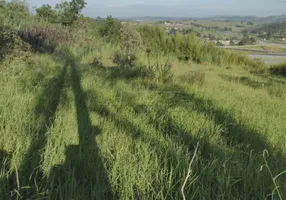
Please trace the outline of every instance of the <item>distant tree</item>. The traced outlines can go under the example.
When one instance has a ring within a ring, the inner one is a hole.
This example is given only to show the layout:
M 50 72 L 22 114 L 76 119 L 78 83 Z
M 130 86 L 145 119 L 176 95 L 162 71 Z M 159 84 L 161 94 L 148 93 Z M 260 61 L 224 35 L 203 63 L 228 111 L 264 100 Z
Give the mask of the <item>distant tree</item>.
M 66 1 L 56 5 L 56 7 L 58 14 L 60 22 L 64 25 L 71 25 L 77 20 L 80 15 L 82 9 L 85 7 L 86 3 L 84 0 L 73 0 L 70 2 L 66 2 Z
M 232 40 L 238 40 L 238 37 L 237 36 L 233 36 L 229 39 Z
M 224 44 L 218 40 L 217 39 L 216 45 L 219 46 L 224 46 Z
M 48 4 L 46 5 L 44 5 L 39 8 L 36 9 L 36 15 L 38 18 L 42 18 L 52 23 L 54 23 L 58 22 L 58 16 L 56 10 L 55 10 Z
M 112 17 L 113 16 L 110 16 L 106 18 L 103 24 L 100 28 L 99 31 L 100 35 L 109 41 L 118 41 L 120 34 L 120 30 L 122 26 L 120 22 Z
M 210 40 L 216 40 L 216 37 L 214 35 L 210 34 L 208 35 Z
M 248 34 L 248 30 L 246 29 L 245 29 L 240 32 L 243 34 Z
M 14 22 L 19 22 L 24 19 L 30 15 L 28 6 L 27 5 L 24 1 L 18 1 L 12 0 L 14 1 L 1 1 L 0 4 L 0 13 L 6 16 L 4 17 L 7 18 L 8 18 Z
M 254 38 L 250 38 L 249 41 L 250 44 L 256 44 L 256 40 Z
M 256 43 L 256 40 L 254 38 L 250 38 L 246 33 L 238 44 L 239 45 L 252 45 Z
M 228 28 L 230 29 L 228 30 L 232 32 L 233 29 L 232 28 Z
M 248 24 L 246 25 L 254 25 L 254 23 L 250 21 L 246 23 Z
M 202 37 L 202 34 L 200 32 L 196 32 L 196 36 L 198 37 Z
M 123 26 L 122 27 L 120 30 L 120 45 L 121 49 L 125 51 L 128 55 L 135 53 L 141 47 L 142 43 L 141 36 L 139 32 L 134 25 L 128 24 L 127 24 Z

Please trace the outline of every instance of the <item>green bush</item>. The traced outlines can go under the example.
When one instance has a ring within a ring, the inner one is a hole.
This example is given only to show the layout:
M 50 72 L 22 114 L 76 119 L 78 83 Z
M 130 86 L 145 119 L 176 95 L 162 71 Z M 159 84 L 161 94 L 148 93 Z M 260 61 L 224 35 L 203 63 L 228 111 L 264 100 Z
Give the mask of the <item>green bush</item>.
M 120 30 L 120 46 L 123 51 L 127 52 L 127 54 L 135 53 L 139 50 L 141 49 L 142 42 L 141 37 L 135 26 L 130 24 L 126 24 L 128 25 L 124 25 Z
M 103 24 L 101 26 L 99 30 L 100 36 L 104 38 L 109 42 L 115 42 L 115 43 L 119 41 L 120 37 L 120 31 L 122 26 L 120 22 L 112 17 L 113 16 L 110 16 L 105 19 Z
M 131 55 L 124 53 L 120 52 L 116 52 L 113 57 L 113 63 L 117 65 L 117 66 L 121 68 L 128 69 L 134 68 L 136 59 L 136 56 L 133 54 L 129 54 Z
M 29 14 L 28 10 L 25 4 L 21 2 L 16 1 L 12 1 L 8 3 L 1 1 L 0 4 L 0 60 L 3 60 L 5 56 L 10 56 L 16 58 L 12 55 L 17 55 L 17 59 L 22 59 L 23 55 L 24 57 L 28 56 L 23 52 L 27 50 L 28 50 L 28 46 L 24 44 L 18 36 L 17 32 L 17 28 L 21 21 L 21 19 L 25 19 Z
M 20 31 L 18 32 L 20 37 L 22 38 L 22 40 L 31 45 L 31 46 L 34 51 L 45 52 L 54 52 L 55 49 L 58 44 L 62 44 L 67 43 L 72 40 L 72 35 L 68 29 L 59 25 L 54 25 L 54 26 L 47 24 L 36 24 L 34 25 L 24 25 Z
M 39 8 L 36 9 L 36 17 L 38 17 L 38 18 L 46 20 L 51 23 L 55 23 L 59 22 L 58 15 L 55 9 L 53 9 L 50 5 L 46 4 L 48 5 L 44 5 Z

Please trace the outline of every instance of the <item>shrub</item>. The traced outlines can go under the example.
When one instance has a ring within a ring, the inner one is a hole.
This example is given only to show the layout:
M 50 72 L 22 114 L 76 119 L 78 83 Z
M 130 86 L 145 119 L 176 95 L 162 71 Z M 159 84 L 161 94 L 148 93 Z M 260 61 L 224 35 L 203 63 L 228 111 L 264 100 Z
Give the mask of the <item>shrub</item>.
M 154 70 L 152 70 L 155 77 L 155 80 L 158 82 L 165 83 L 172 82 L 173 78 L 173 74 L 171 70 L 171 65 L 167 62 L 163 64 L 157 63 L 152 69 Z
M 69 26 L 71 25 L 79 18 L 81 10 L 84 8 L 85 8 L 86 2 L 83 0 L 73 0 L 70 2 L 66 2 L 66 1 L 56 5 L 56 8 L 58 16 L 59 21 L 64 25 L 68 25 Z
M 142 42 L 141 37 L 135 26 L 130 24 L 126 24 L 128 25 L 124 25 L 120 30 L 120 45 L 121 49 L 129 54 L 134 53 L 141 48 Z
M 134 67 L 135 66 L 136 56 L 133 54 L 129 54 L 131 55 L 124 53 L 120 52 L 116 52 L 113 57 L 113 63 L 117 65 L 118 67 L 126 69 L 130 69 Z
M 53 52 L 58 44 L 62 44 L 67 43 L 72 39 L 72 35 L 70 34 L 69 30 L 61 26 L 39 25 L 25 25 L 18 33 L 20 37 L 21 37 L 23 41 L 31 45 L 31 46 L 34 51 L 45 52 Z
M 120 22 L 112 17 L 113 16 L 110 16 L 106 18 L 104 22 L 101 26 L 99 30 L 100 35 L 105 38 L 108 42 L 118 42 L 120 37 L 120 30 L 122 26 Z
M 56 10 L 51 7 L 51 6 L 47 4 L 48 5 L 44 5 L 39 8 L 36 9 L 36 17 L 46 20 L 51 23 L 55 23 L 59 22 L 58 16 Z
M 20 9 L 19 13 L 17 9 L 18 8 L 16 2 L 12 1 L 14 2 L 9 3 L 5 3 L 1 2 L 0 11 L 0 60 L 3 60 L 6 56 L 10 55 L 15 58 L 13 55 L 17 55 L 17 59 L 22 59 L 22 58 L 27 56 L 28 55 L 23 52 L 27 50 L 28 50 L 28 46 L 24 44 L 18 36 L 17 33 L 16 28 L 18 24 L 13 20 L 10 18 L 9 13 L 12 12 L 11 9 L 14 8 L 15 14 L 16 15 L 23 13 L 22 12 L 25 7 L 22 7 L 22 4 L 19 4 L 19 11 Z
M 90 64 L 92 66 L 101 68 L 104 67 L 103 63 L 101 58 L 97 57 L 94 57 Z

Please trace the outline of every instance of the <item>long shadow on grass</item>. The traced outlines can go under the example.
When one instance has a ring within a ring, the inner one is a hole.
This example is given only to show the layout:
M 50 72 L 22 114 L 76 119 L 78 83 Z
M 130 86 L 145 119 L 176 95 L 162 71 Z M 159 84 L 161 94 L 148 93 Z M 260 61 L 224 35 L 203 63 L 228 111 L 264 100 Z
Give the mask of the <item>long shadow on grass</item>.
M 54 122 L 55 118 L 55 114 L 60 100 L 61 92 L 64 86 L 67 67 L 68 66 L 64 66 L 57 76 L 51 79 L 45 86 L 45 88 L 40 95 L 37 100 L 37 104 L 35 108 L 35 120 L 41 121 L 40 126 L 35 135 L 31 135 L 32 140 L 31 144 L 27 152 L 24 156 L 21 166 L 16 169 L 17 171 L 12 174 L 9 179 L 7 183 L 12 195 L 16 195 L 15 192 L 11 192 L 15 189 L 19 190 L 18 191 L 18 195 L 23 199 L 31 199 L 40 197 L 39 191 L 46 187 L 47 182 L 40 168 L 42 160 L 42 152 L 44 149 L 46 144 L 49 131 Z M 6 199 L 9 199 L 10 194 L 5 194 L 7 195 Z
M 254 198 L 258 191 L 254 191 L 250 188 L 254 180 L 259 181 L 264 181 L 258 184 L 261 184 L 262 191 L 265 197 L 272 192 L 272 180 L 270 179 L 268 174 L 260 175 L 256 172 L 263 163 L 262 154 L 263 150 L 267 149 L 271 153 L 270 165 L 273 170 L 274 174 L 278 174 L 284 170 L 285 157 L 281 153 L 281 149 L 274 148 L 268 143 L 267 138 L 253 129 L 243 124 L 237 122 L 237 121 L 230 112 L 219 107 L 211 100 L 203 98 L 195 94 L 188 92 L 182 87 L 179 85 L 171 84 L 168 86 L 156 86 L 152 85 L 151 89 L 161 95 L 161 100 L 166 104 L 173 108 L 179 107 L 194 110 L 212 118 L 216 124 L 216 125 L 224 128 L 222 135 L 226 140 L 229 146 L 235 149 L 233 153 L 235 155 L 233 162 L 239 163 L 245 170 L 246 175 L 239 173 L 237 175 L 248 178 L 247 180 L 243 180 L 235 186 L 238 187 L 245 188 L 242 191 L 248 191 L 247 197 L 251 197 Z M 164 118 L 163 122 L 154 118 L 150 117 L 150 123 L 153 123 L 159 131 L 170 136 L 176 136 L 182 139 L 182 144 L 188 147 L 193 146 L 193 143 L 200 140 L 192 137 L 191 134 L 186 131 L 176 124 L 166 112 L 157 109 L 155 112 L 161 113 Z M 103 116 L 105 115 L 111 117 L 119 127 L 126 127 L 125 129 L 131 131 L 135 137 L 139 137 L 141 134 L 136 127 L 130 128 L 133 124 L 126 119 L 119 120 L 119 118 L 109 112 L 107 108 L 100 107 L 93 109 Z M 208 154 L 211 154 L 218 158 L 222 158 L 225 153 L 203 141 L 203 157 L 209 159 Z M 139 106 L 133 103 L 134 109 L 148 116 L 150 113 L 146 107 L 147 106 Z M 110 73 L 107 73 L 106 80 L 111 80 L 113 84 L 115 76 L 109 77 Z M 255 161 L 251 161 L 251 155 L 255 157 Z M 253 176 L 253 180 L 247 176 Z M 268 176 L 263 178 L 259 176 Z
M 11 161 L 11 156 L 8 152 L 1 150 L 0 151 L 0 197 L 1 197 L 5 198 L 7 190 L 9 190 L 9 185 L 7 181 L 8 177 L 9 177 L 9 173 Z
M 235 77 L 227 75 L 222 75 L 224 74 L 220 75 L 221 78 L 227 81 L 232 82 L 239 83 L 244 85 L 255 89 L 260 88 L 262 88 L 266 86 L 270 86 L 271 84 L 272 83 L 266 82 L 261 82 L 253 80 L 250 78 L 246 76 L 241 76 L 241 77 L 239 76 Z
M 97 127 L 92 126 L 89 111 L 86 104 L 85 94 L 81 86 L 81 81 L 79 72 L 76 66 L 76 60 L 72 54 L 69 54 L 71 74 L 71 85 L 75 96 L 76 118 L 77 118 L 79 145 L 71 145 L 66 148 L 66 160 L 64 164 L 53 168 L 49 178 L 51 189 L 51 195 L 53 199 L 59 199 L 63 197 L 66 199 L 114 199 L 105 169 L 101 157 L 100 159 L 99 149 L 96 143 L 96 135 L 100 134 L 101 130 Z

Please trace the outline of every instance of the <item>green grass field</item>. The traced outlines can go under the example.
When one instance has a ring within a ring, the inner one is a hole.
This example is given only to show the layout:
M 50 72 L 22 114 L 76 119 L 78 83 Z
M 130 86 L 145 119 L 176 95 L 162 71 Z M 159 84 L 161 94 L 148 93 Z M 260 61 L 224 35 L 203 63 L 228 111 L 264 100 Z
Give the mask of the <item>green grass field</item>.
M 0 200 L 126 200 L 130 199 L 143 200 L 195 200 L 199 199 L 246 200 L 250 199 L 283 200 L 286 196 L 286 123 L 286 78 L 285 63 L 269 66 L 263 62 L 235 52 L 217 48 L 215 44 L 205 42 L 194 34 L 182 34 L 170 35 L 157 25 L 123 24 L 111 17 L 101 20 L 95 20 L 79 15 L 81 10 L 86 5 L 84 1 L 75 0 L 71 2 L 64 2 L 55 8 L 45 5 L 36 14 L 29 12 L 28 5 L 21 1 L 1 2 L 0 11 L 0 61 Z
M 84 60 L 97 52 L 82 54 L 78 47 L 53 55 L 35 54 L 29 64 L 18 62 L 1 66 L 0 114 L 0 197 L 6 199 L 182 199 L 180 191 L 187 174 L 189 164 L 194 152 L 195 146 L 200 143 L 184 192 L 188 199 L 273 199 L 286 197 L 286 183 L 285 166 L 286 145 L 285 141 L 286 99 L 285 78 L 253 75 L 243 69 L 194 64 L 190 66 L 182 63 L 173 68 L 174 77 L 165 84 L 139 77 L 127 78 L 119 68 L 111 65 L 107 58 L 104 62 L 105 67 L 88 66 Z

